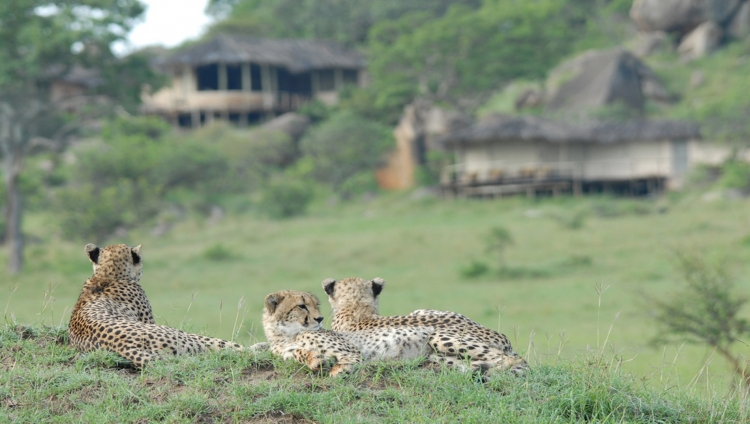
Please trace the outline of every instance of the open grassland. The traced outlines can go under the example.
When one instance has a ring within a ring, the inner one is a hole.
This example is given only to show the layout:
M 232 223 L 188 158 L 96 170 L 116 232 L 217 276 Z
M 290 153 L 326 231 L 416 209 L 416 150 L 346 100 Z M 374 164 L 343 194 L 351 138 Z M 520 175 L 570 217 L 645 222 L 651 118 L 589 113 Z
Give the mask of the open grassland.
M 39 326 L 28 327 L 4 325 L 0 330 L 0 422 L 252 422 L 300 423 L 304 422 L 517 423 L 633 422 L 652 423 L 743 423 L 750 419 L 748 401 L 741 391 L 728 396 L 707 395 L 688 390 L 654 389 L 620 371 L 618 361 L 610 356 L 591 355 L 574 361 L 556 360 L 532 369 L 524 379 L 503 373 L 483 382 L 470 374 L 421 366 L 418 362 L 385 362 L 359 366 L 352 375 L 325 377 L 309 371 L 290 361 L 280 361 L 267 353 L 227 352 L 155 361 L 142 372 L 121 365 L 115 355 L 100 351 L 81 355 L 69 346 L 65 329 Z
M 260 320 L 264 295 L 280 289 L 310 290 L 321 298 L 325 316 L 331 316 L 320 282 L 327 277 L 384 277 L 387 283 L 380 302 L 382 314 L 404 314 L 421 307 L 456 311 L 508 335 L 516 348 L 534 365 L 547 364 L 563 358 L 575 360 L 598 349 L 623 360 L 622 368 L 654 387 L 700 387 L 725 392 L 731 386 L 729 369 L 723 360 L 702 346 L 650 346 L 647 341 L 654 333 L 654 323 L 642 300 L 642 293 L 671 297 L 680 283 L 671 252 L 677 248 L 699 249 L 713 260 L 724 258 L 748 293 L 747 274 L 750 255 L 750 203 L 743 200 L 702 201 L 696 196 L 641 200 L 600 198 L 479 201 L 455 201 L 395 194 L 333 205 L 321 202 L 305 217 L 283 221 L 271 221 L 249 215 L 229 216 L 217 225 L 208 225 L 201 219 L 186 219 L 167 235 L 156 239 L 147 228 L 112 242 L 143 244 L 144 272 L 142 284 L 151 301 L 158 322 L 250 344 L 263 339 Z M 39 214 L 28 217 L 24 228 L 34 242 L 27 249 L 26 271 L 18 277 L 4 277 L 0 305 L 9 324 L 65 325 L 83 283 L 92 270 L 83 252 L 84 241 L 69 242 L 48 234 L 54 216 Z M 506 254 L 507 270 L 501 275 L 492 272 L 474 279 L 461 278 L 460 269 L 479 259 L 496 268 L 492 254 L 486 253 L 483 238 L 493 226 L 506 226 L 515 241 Z M 606 288 L 600 299 L 595 287 Z

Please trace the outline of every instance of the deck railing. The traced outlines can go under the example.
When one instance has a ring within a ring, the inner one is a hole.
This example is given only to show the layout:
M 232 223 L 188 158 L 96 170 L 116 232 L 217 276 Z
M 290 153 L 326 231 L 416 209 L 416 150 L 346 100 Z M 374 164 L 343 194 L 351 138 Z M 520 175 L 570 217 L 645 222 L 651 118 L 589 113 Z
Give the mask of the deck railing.
M 657 177 L 669 177 L 671 173 L 671 163 L 668 158 L 660 157 L 636 157 L 638 158 L 603 160 L 592 160 L 577 162 L 570 161 L 564 162 L 527 162 L 493 161 L 465 163 L 460 163 L 447 166 L 441 170 L 441 185 L 487 185 L 527 183 L 549 181 L 624 180 Z

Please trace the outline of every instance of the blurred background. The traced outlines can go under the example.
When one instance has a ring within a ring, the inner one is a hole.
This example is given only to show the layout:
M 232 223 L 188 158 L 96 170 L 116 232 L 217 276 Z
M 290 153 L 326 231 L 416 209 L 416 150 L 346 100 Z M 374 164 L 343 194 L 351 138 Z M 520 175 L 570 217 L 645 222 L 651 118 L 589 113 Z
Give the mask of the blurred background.
M 649 384 L 696 384 L 728 391 L 733 381 L 746 381 L 750 309 L 746 305 L 750 249 L 750 1 L 744 0 L 149 0 L 17 0 L 0 4 L 0 156 L 2 160 L 0 302 L 6 323 L 64 325 L 91 267 L 82 249 L 86 243 L 143 245 L 144 271 L 142 282 L 159 323 L 247 343 L 264 339 L 259 325 L 264 295 L 283 288 L 310 291 L 321 297 L 325 316 L 331 316 L 320 282 L 327 277 L 382 277 L 387 281 L 381 300 L 381 314 L 404 314 L 423 308 L 457 311 L 506 335 L 532 364 L 603 353 Z

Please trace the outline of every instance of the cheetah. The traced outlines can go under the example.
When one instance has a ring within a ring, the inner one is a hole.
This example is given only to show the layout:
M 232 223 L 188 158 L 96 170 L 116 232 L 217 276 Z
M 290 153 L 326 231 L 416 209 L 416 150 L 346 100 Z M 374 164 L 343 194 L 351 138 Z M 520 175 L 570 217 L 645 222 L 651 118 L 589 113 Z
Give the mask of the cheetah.
M 285 290 L 269 294 L 265 299 L 265 305 L 263 315 L 263 328 L 272 352 L 286 359 L 292 359 L 307 366 L 313 370 L 320 370 L 327 361 L 336 361 L 329 372 L 330 376 L 351 372 L 355 364 L 362 362 L 389 359 L 408 359 L 428 356 L 431 350 L 427 343 L 433 331 L 433 327 L 375 329 L 366 331 L 350 332 L 337 332 L 324 330 L 321 324 L 324 318 L 319 311 L 319 301 L 314 294 L 293 290 Z
M 108 246 L 102 249 L 93 244 L 86 244 L 85 251 L 92 263 L 94 272 L 86 281 L 72 312 L 68 331 L 71 344 L 84 352 L 101 348 L 111 351 L 132 362 L 135 367 L 141 368 L 148 362 L 164 354 L 182 355 L 226 348 L 240 350 L 242 346 L 228 341 L 188 333 L 169 327 L 155 324 L 150 304 L 143 289 L 139 284 L 143 266 L 141 246 L 132 247 L 122 244 Z
M 465 360 L 469 362 L 470 370 L 493 373 L 499 370 L 509 370 L 522 375 L 528 367 L 526 361 L 515 352 L 506 336 L 483 326 L 458 313 L 423 309 L 415 311 L 408 315 L 387 317 L 379 316 L 378 307 L 378 297 L 384 288 L 385 282 L 382 278 L 367 280 L 359 278 L 348 278 L 338 281 L 330 278 L 323 281 L 322 285 L 329 298 L 333 311 L 332 330 L 341 332 L 369 330 L 377 328 L 434 327 L 428 343 L 445 365 L 466 370 Z

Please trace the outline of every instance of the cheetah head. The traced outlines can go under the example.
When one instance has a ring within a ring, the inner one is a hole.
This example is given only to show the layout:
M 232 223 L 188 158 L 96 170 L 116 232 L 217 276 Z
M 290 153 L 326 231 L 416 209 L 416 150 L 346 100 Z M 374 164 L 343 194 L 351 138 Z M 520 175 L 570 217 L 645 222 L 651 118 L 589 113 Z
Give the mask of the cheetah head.
M 385 285 L 385 280 L 379 277 L 369 280 L 353 277 L 337 280 L 331 278 L 325 279 L 322 283 L 323 288 L 328 295 L 329 301 L 333 310 L 334 314 L 342 309 L 353 308 L 360 311 L 373 314 L 378 314 L 378 297 Z
M 122 281 L 139 282 L 142 274 L 142 270 L 143 266 L 142 257 L 140 253 L 141 245 L 132 248 L 124 244 L 111 245 L 102 249 L 90 243 L 85 246 L 85 251 L 93 264 L 94 276 L 98 276 L 109 280 Z
M 279 332 L 287 336 L 293 336 L 302 331 L 313 331 L 322 329 L 321 324 L 324 318 L 319 310 L 319 301 L 315 295 L 305 292 L 290 290 L 285 290 L 272 293 L 266 296 L 263 317 L 264 330 L 268 338 L 270 332 L 275 333 Z

